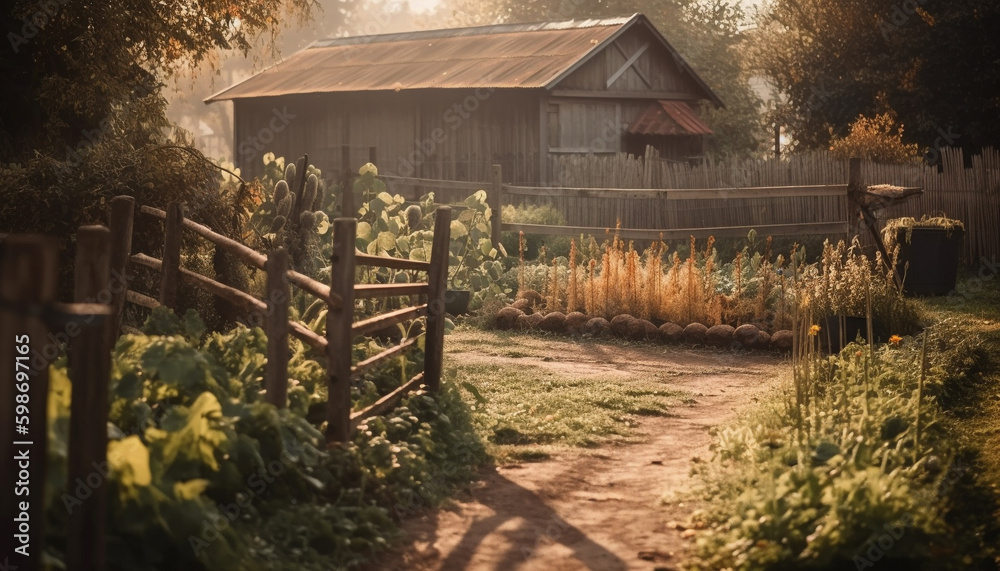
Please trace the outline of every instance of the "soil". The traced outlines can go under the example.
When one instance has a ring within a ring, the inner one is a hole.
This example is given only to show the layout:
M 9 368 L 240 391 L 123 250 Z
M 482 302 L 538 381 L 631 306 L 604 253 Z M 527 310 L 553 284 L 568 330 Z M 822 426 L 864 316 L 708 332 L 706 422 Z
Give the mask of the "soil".
M 689 474 L 692 463 L 710 458 L 710 428 L 731 421 L 739 409 L 767 396 L 785 370 L 781 357 L 765 354 L 719 352 L 645 346 L 591 343 L 582 352 L 579 344 L 551 338 L 528 338 L 524 341 L 544 350 L 515 358 L 464 351 L 447 353 L 446 362 L 486 360 L 494 364 L 533 365 L 582 376 L 594 374 L 678 371 L 671 386 L 690 395 L 667 416 L 641 417 L 639 443 L 607 445 L 592 449 L 574 449 L 559 453 L 544 461 L 487 468 L 470 488 L 459 493 L 440 510 L 414 514 L 402 523 L 405 546 L 384 554 L 369 569 L 448 570 L 643 570 L 680 569 L 690 543 L 683 525 L 701 504 L 689 494 L 694 484 Z M 541 357 L 545 354 L 571 357 Z

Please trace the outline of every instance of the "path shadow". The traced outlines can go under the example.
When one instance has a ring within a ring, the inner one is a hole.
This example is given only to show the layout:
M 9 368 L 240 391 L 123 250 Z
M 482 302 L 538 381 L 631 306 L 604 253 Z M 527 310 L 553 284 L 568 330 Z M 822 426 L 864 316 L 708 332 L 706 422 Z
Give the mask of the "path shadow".
M 528 562 L 535 556 L 537 550 L 557 542 L 572 551 L 568 558 L 577 561 L 579 568 L 606 571 L 623 570 L 628 568 L 627 564 L 615 554 L 590 538 L 563 518 L 536 493 L 521 486 L 500 474 L 492 471 L 482 475 L 482 487 L 474 492 L 474 500 L 494 513 L 471 523 L 453 549 L 433 567 L 446 571 L 471 569 L 504 571 L 516 569 Z M 440 538 L 436 518 L 433 524 L 422 525 L 410 530 L 409 543 L 424 542 L 431 544 Z M 472 563 L 477 554 L 483 557 L 484 542 L 490 563 Z M 392 564 L 382 557 L 381 564 Z M 394 553 L 390 557 L 395 560 L 400 554 Z

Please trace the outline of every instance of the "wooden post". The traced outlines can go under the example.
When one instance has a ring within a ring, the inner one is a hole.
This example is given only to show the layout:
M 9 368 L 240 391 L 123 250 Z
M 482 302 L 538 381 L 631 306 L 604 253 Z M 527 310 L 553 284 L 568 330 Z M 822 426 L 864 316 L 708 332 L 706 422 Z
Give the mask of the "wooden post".
M 334 240 L 331 261 L 331 293 L 341 296 L 342 303 L 336 306 L 331 305 L 328 310 L 327 322 L 328 392 L 326 437 L 328 444 L 336 442 L 346 442 L 350 439 L 351 387 L 351 374 L 353 346 L 352 326 L 354 317 L 355 283 L 355 248 L 357 219 L 342 217 L 334 220 Z
M 0 491 L 0 532 L 8 548 L 3 554 L 5 566 L 29 571 L 41 569 L 45 518 L 43 506 L 46 460 L 47 401 L 49 384 L 48 364 L 60 355 L 59 337 L 50 338 L 39 311 L 56 299 L 58 279 L 58 244 L 54 239 L 40 236 L 8 235 L 0 248 L 0 329 L 0 362 L 5 364 L 0 370 L 0 409 L 5 420 L 0 423 L 0 468 L 6 476 L 7 485 Z M 15 535 L 20 534 L 18 518 L 27 518 L 30 529 L 28 533 L 29 557 L 24 557 L 13 550 L 22 544 Z M 17 455 L 27 455 L 30 461 L 25 473 L 28 477 L 27 485 L 18 485 L 22 471 Z M 18 395 L 27 395 L 27 403 L 17 403 Z M 16 409 L 19 404 L 27 408 L 27 415 Z M 17 488 L 28 492 L 15 495 Z
M 855 204 L 854 211 L 860 213 L 863 221 L 870 233 L 874 243 L 881 255 L 885 268 L 893 272 L 894 281 L 898 287 L 902 289 L 902 277 L 892 264 L 890 256 L 886 249 L 882 239 L 878 221 L 864 202 L 864 195 L 865 189 L 861 171 L 861 158 L 850 158 L 849 163 L 849 187 L 850 203 Z
M 435 221 L 428 279 L 429 288 L 428 301 L 427 331 L 425 340 L 424 379 L 431 391 L 439 390 L 443 361 L 443 343 L 445 312 L 445 298 L 449 260 L 451 209 L 447 206 L 441 206 L 435 210 Z
M 342 158 L 341 163 L 342 167 L 341 174 L 342 203 L 341 208 L 341 216 L 355 218 L 357 214 L 353 191 L 353 172 L 350 167 L 350 145 L 342 145 Z
M 780 132 L 781 128 L 780 124 L 776 122 L 774 125 L 774 154 L 775 160 L 779 160 L 781 156 L 781 151 Z
M 849 193 L 859 193 L 863 192 L 862 184 L 861 159 L 859 158 L 850 158 L 848 163 L 849 171 L 849 179 L 848 183 L 849 187 Z
M 107 443 L 108 391 L 110 376 L 110 337 L 106 331 L 114 320 L 90 317 L 71 318 L 65 330 L 70 340 L 69 364 L 72 387 L 67 466 L 67 491 L 86 486 L 91 494 L 69 512 L 67 528 L 67 566 L 69 570 L 101 570 L 105 568 L 105 544 L 107 477 L 109 470 L 106 460 Z M 109 283 L 111 231 L 103 226 L 86 226 L 78 228 L 74 300 L 79 303 L 100 302 Z
M 172 202 L 168 206 L 165 224 L 165 235 L 160 294 L 160 303 L 176 311 L 177 307 L 177 288 L 179 279 L 180 255 L 183 228 L 184 210 L 182 203 Z
M 109 222 L 111 234 L 111 246 L 110 261 L 111 275 L 109 283 L 109 289 L 112 296 L 112 305 L 114 309 L 114 315 L 108 328 L 108 333 L 113 344 L 119 333 L 126 296 L 130 279 L 127 274 L 128 264 L 131 253 L 135 199 L 130 196 L 116 196 L 111 200 Z
M 266 401 L 281 409 L 287 407 L 288 365 L 290 354 L 288 342 L 289 328 L 288 313 L 290 297 L 290 291 L 287 275 L 289 260 L 288 252 L 283 248 L 278 248 L 270 253 L 265 264 L 267 277 L 266 288 L 267 296 L 265 300 L 267 311 L 265 318 L 265 324 L 267 339 L 267 363 L 265 374 Z
M 492 211 L 491 226 L 491 237 L 493 247 L 498 249 L 501 241 L 502 223 L 502 166 L 494 163 L 492 175 L 492 190 L 487 198 Z
M 373 146 L 369 146 L 369 162 L 377 166 L 377 147 Z

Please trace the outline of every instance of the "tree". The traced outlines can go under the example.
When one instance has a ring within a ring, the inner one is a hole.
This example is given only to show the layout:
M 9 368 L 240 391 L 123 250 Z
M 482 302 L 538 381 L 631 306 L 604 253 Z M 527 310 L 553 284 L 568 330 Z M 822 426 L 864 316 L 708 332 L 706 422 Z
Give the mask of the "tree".
M 720 97 L 727 107 L 717 110 L 708 103 L 704 108 L 704 118 L 715 134 L 710 140 L 710 150 L 717 154 L 744 156 L 756 154 L 762 149 L 764 135 L 762 128 L 762 102 L 751 87 L 743 68 L 741 52 L 744 41 L 744 13 L 738 5 L 725 0 L 624 0 L 616 3 L 603 0 L 562 0 L 554 4 L 541 0 L 445 0 L 439 10 L 456 25 L 481 25 L 494 23 L 617 17 L 639 12 L 647 16 L 684 58 Z
M 5 87 L 0 94 L 0 233 L 45 233 L 62 240 L 62 296 L 72 295 L 72 239 L 79 225 L 102 222 L 108 200 L 119 193 L 133 195 L 139 205 L 164 206 L 171 201 L 187 203 L 189 215 L 235 237 L 242 233 L 233 223 L 253 195 L 252 187 L 236 184 L 222 186 L 223 176 L 216 166 L 191 148 L 189 140 L 171 131 L 161 90 L 163 80 L 182 67 L 210 63 L 218 50 L 235 49 L 247 54 L 255 47 L 271 45 L 283 21 L 311 15 L 313 0 L 208 0 L 73 2 L 66 0 L 16 0 L 0 12 L 9 45 L 0 51 Z M 156 247 L 163 242 L 149 225 L 136 225 L 136 248 Z
M 236 49 L 248 54 L 255 45 L 272 43 L 279 26 L 288 16 L 308 17 L 313 6 L 312 0 L 283 0 L 241 1 L 221 0 L 164 2 L 149 0 L 79 3 L 66 0 L 16 0 L 2 14 L 10 48 L 0 52 L 0 63 L 8 88 L 0 96 L 0 158 L 9 161 L 38 152 L 59 153 L 112 128 L 110 121 L 116 108 L 128 107 L 146 117 L 150 131 L 166 126 L 159 89 L 161 79 L 182 66 L 202 64 L 220 49 Z
M 210 57 L 218 62 L 213 65 L 188 66 L 175 72 L 164 91 L 168 104 L 166 113 L 173 124 L 195 128 L 202 122 L 211 128 L 218 138 L 209 145 L 195 133 L 194 143 L 213 158 L 231 161 L 235 158 L 232 147 L 232 102 L 217 102 L 207 106 L 204 102 L 206 96 L 245 79 L 304 48 L 317 39 L 333 37 L 343 32 L 350 16 L 359 13 L 353 9 L 359 3 L 355 0 L 317 0 L 309 20 L 300 26 L 283 28 L 273 42 L 257 46 L 248 54 L 236 49 L 218 51 Z
M 927 159 L 933 159 L 941 146 L 962 146 L 969 151 L 1000 142 L 1000 66 L 1000 45 L 991 38 L 1000 23 L 1000 4 L 982 0 L 776 0 L 762 11 L 749 53 L 753 68 L 767 78 L 786 100 L 780 119 L 793 133 L 798 143 L 805 148 L 824 148 L 829 144 L 831 128 L 836 136 L 845 136 L 849 126 L 859 115 L 872 116 L 892 111 L 905 126 L 909 139 L 930 150 Z

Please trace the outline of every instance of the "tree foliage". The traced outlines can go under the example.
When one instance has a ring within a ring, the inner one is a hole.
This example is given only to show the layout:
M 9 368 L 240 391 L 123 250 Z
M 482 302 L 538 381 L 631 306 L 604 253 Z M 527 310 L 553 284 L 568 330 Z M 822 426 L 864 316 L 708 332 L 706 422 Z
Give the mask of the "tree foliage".
M 0 96 L 0 157 L 9 161 L 37 151 L 61 153 L 66 145 L 73 146 L 112 121 L 115 111 L 124 107 L 144 117 L 146 134 L 152 136 L 165 125 L 162 99 L 159 95 L 160 79 L 186 65 L 203 63 L 219 49 L 237 49 L 247 54 L 256 43 L 272 41 L 280 24 L 289 15 L 309 16 L 313 0 L 225 1 L 221 0 L 164 2 L 151 0 L 81 3 L 58 0 L 43 1 L 17 0 L 2 12 L 9 46 L 0 53 L 0 62 L 8 87 Z
M 931 149 L 927 158 L 934 160 L 936 150 L 943 146 L 962 146 L 968 149 L 997 144 L 1000 135 L 1000 67 L 1000 45 L 991 38 L 1000 23 L 1000 5 L 984 0 L 776 0 L 763 11 L 748 54 L 754 69 L 766 77 L 786 100 L 775 117 L 792 131 L 798 143 L 805 148 L 824 148 L 829 143 L 831 127 L 835 135 L 843 136 L 858 115 L 872 116 L 892 110 L 906 127 L 911 140 Z
M 164 206 L 171 201 L 185 202 L 190 216 L 237 237 L 240 232 L 231 213 L 242 207 L 248 189 L 235 183 L 226 186 L 218 168 L 191 148 L 190 141 L 171 130 L 161 93 L 162 81 L 184 66 L 210 63 L 218 49 L 249 50 L 256 45 L 271 43 L 280 25 L 289 17 L 309 15 L 313 0 L 162 2 L 151 0 L 82 3 L 59 0 L 38 1 L 18 0 L 1 11 L 9 45 L 0 50 L 0 68 L 4 69 L 5 87 L 0 94 L 0 233 L 45 233 L 61 239 L 63 297 L 72 293 L 72 241 L 78 225 L 104 222 L 108 199 L 120 194 L 135 196 L 138 205 Z M 136 248 L 146 248 L 161 242 L 150 225 L 136 224 Z

